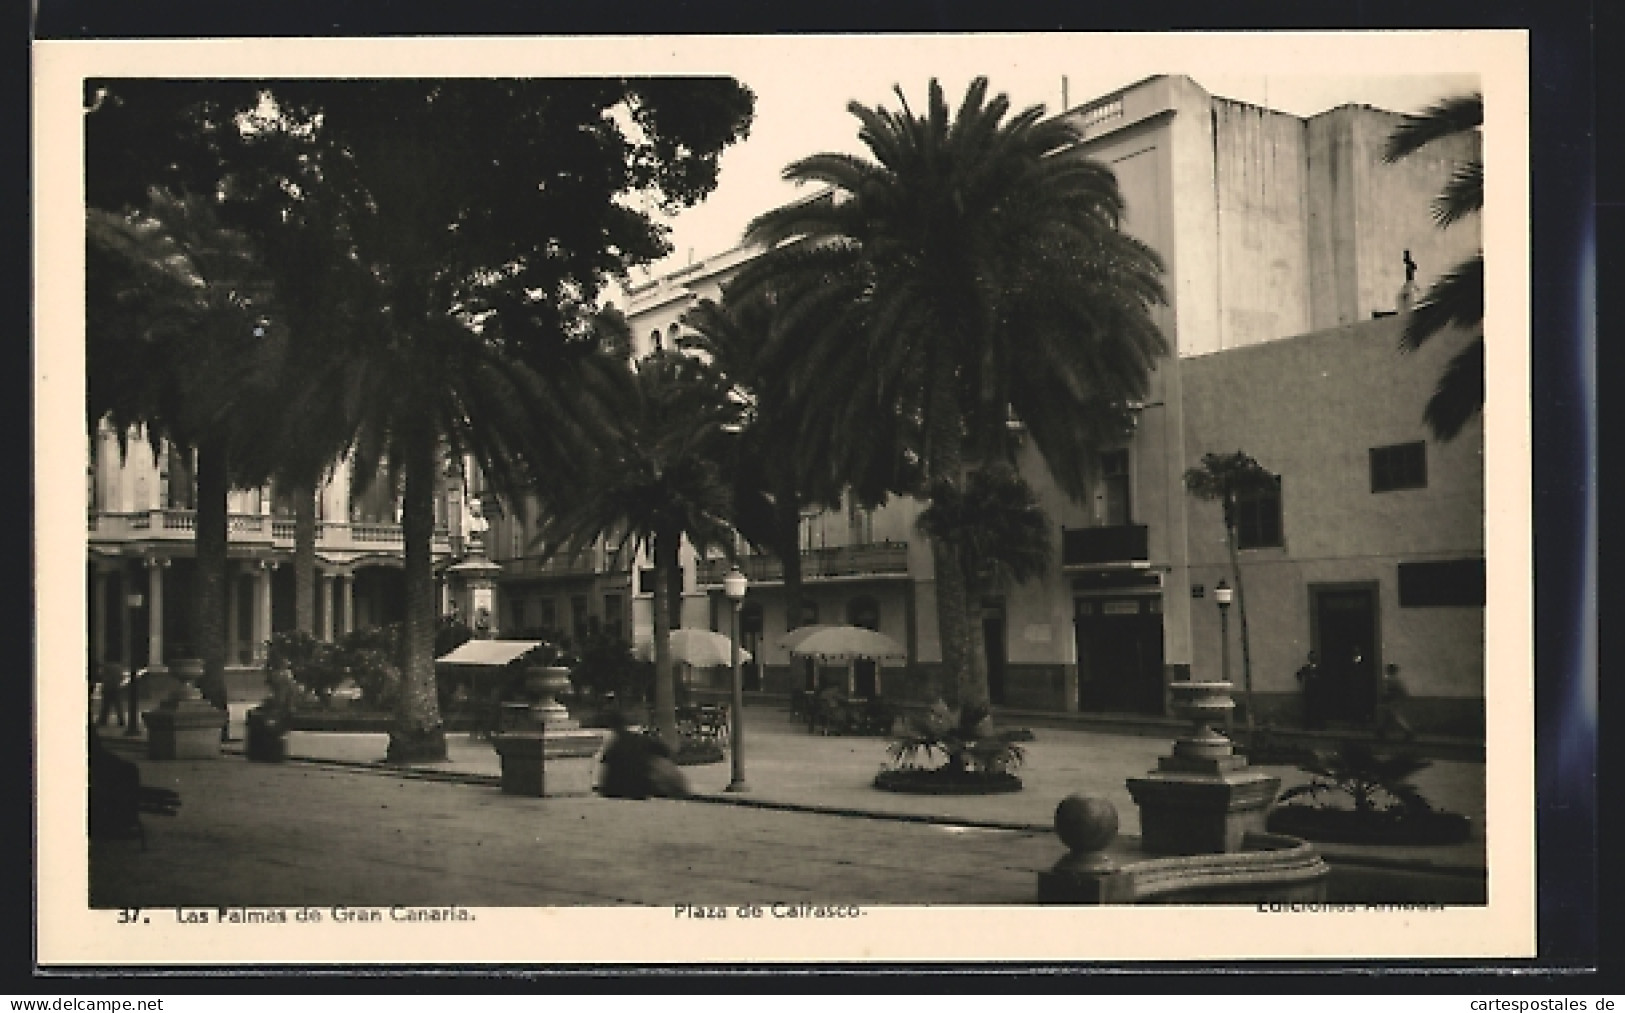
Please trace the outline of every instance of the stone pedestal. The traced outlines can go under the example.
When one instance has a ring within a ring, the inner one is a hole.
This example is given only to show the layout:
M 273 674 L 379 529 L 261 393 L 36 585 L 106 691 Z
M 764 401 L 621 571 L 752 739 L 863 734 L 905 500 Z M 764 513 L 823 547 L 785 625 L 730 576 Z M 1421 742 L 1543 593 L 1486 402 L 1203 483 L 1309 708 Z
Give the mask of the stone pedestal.
M 541 797 L 592 794 L 595 760 L 605 736 L 602 731 L 582 729 L 554 697 L 569 687 L 568 669 L 559 666 L 535 667 L 527 669 L 527 686 L 540 698 L 530 708 L 524 726 L 498 735 L 492 740 L 501 759 L 501 786 L 504 793 Z
M 1189 855 L 1238 852 L 1247 833 L 1264 833 L 1266 815 L 1280 787 L 1279 778 L 1248 769 L 1246 758 L 1234 754 L 1231 742 L 1213 727 L 1233 709 L 1229 682 L 1171 682 L 1175 710 L 1192 721 L 1192 730 L 1176 742 L 1170 755 L 1159 758 L 1158 769 L 1141 778 L 1130 778 L 1126 785 L 1141 810 L 1142 848 L 1149 855 Z
M 155 760 L 198 759 L 218 758 L 228 713 L 205 700 L 198 687 L 204 671 L 203 663 L 196 659 L 177 659 L 170 664 L 169 671 L 181 683 L 158 707 L 143 714 L 148 734 L 148 759 Z
M 1213 776 L 1158 772 L 1127 780 L 1128 790 L 1139 808 L 1143 850 L 1149 855 L 1192 855 L 1241 851 L 1246 834 L 1264 833 L 1267 813 L 1279 790 L 1280 778 L 1253 771 L 1242 770 Z
M 495 737 L 494 744 L 501 760 L 501 789 L 504 793 L 540 797 L 591 795 L 593 787 L 595 759 L 603 740 L 603 734 L 592 730 L 543 728 L 502 734 Z
M 144 713 L 148 736 L 148 759 L 155 760 L 202 759 L 219 757 L 223 724 L 228 716 L 200 698 L 178 700 L 171 698 L 155 709 Z

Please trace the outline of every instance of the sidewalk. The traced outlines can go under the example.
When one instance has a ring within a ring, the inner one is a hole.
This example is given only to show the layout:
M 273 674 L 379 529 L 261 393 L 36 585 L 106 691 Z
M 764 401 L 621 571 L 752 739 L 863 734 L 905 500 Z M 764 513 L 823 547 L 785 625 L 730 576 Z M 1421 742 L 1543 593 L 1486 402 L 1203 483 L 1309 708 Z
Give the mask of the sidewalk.
M 729 761 L 685 768 L 697 802 L 824 813 L 933 824 L 1053 833 L 1053 814 L 1060 801 L 1073 792 L 1105 798 L 1118 808 L 1121 835 L 1139 835 L 1138 814 L 1124 780 L 1151 770 L 1170 747 L 1169 739 L 1061 728 L 1034 728 L 1034 740 L 1022 744 L 1027 759 L 1018 772 L 1025 785 L 1019 793 L 981 796 L 917 796 L 882 791 L 871 786 L 874 775 L 887 761 L 886 738 L 812 735 L 779 708 L 747 705 L 744 717 L 746 793 L 724 792 L 732 774 Z M 1434 806 L 1462 813 L 1473 821 L 1473 836 L 1459 845 L 1403 847 L 1323 844 L 1320 851 L 1332 861 L 1477 873 L 1486 868 L 1484 764 L 1438 759 L 1415 777 L 1415 784 Z M 501 761 L 490 744 L 465 733 L 448 733 L 448 761 L 404 767 L 382 764 L 388 740 L 385 733 L 292 732 L 288 737 L 290 757 L 419 778 L 498 785 Z M 1291 766 L 1261 767 L 1282 778 L 1283 788 L 1305 782 L 1309 777 Z M 240 736 L 242 714 L 233 708 L 234 727 Z M 241 752 L 241 742 L 228 745 L 228 751 Z

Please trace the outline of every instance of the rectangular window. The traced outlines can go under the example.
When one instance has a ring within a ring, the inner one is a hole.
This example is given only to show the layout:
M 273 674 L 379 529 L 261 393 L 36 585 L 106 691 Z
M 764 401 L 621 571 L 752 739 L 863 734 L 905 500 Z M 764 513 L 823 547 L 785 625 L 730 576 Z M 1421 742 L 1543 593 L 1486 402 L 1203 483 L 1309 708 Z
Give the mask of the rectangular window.
M 604 595 L 604 629 L 607 636 L 613 639 L 620 639 L 623 635 L 622 596 L 618 594 Z
M 1101 523 L 1106 526 L 1124 526 L 1132 523 L 1129 464 L 1129 451 L 1124 449 L 1100 453 L 1099 458 L 1103 512 Z
M 1398 564 L 1399 603 L 1401 607 L 1483 607 L 1486 602 L 1486 572 L 1484 559 L 1463 559 Z
M 537 627 L 544 630 L 555 630 L 557 626 L 556 604 L 553 598 L 542 598 L 537 601 Z
M 1422 488 L 1427 487 L 1427 476 L 1425 442 L 1413 442 L 1369 449 L 1371 492 L 1376 493 L 1403 489 Z
M 1242 492 L 1237 495 L 1236 506 L 1237 547 L 1242 549 L 1282 547 L 1281 478 L 1275 475 L 1273 487 Z

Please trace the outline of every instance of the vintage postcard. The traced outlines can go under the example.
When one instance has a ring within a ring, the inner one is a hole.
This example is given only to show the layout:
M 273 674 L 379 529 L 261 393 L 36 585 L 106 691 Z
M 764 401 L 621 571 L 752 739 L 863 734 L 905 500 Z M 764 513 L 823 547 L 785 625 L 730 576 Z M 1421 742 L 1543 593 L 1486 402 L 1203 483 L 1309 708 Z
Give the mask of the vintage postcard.
M 34 44 L 38 953 L 41 965 L 1020 963 L 1531 957 L 1535 951 L 1530 405 L 1528 38 L 1522 31 L 46 41 Z

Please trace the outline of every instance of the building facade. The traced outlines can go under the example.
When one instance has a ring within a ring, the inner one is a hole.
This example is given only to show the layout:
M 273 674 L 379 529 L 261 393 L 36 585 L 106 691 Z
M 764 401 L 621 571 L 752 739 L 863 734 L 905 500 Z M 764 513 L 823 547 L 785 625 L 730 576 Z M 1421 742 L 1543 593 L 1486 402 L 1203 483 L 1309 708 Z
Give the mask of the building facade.
M 195 580 L 195 491 L 191 455 L 165 444 L 154 454 L 139 431 L 127 435 L 127 452 L 120 452 L 119 435 L 104 425 L 91 437 L 88 470 L 88 584 L 90 591 L 90 664 L 115 663 L 162 672 L 173 659 L 196 656 L 193 585 Z M 355 491 L 348 462 L 340 461 L 316 492 L 316 636 L 330 642 L 354 629 L 386 625 L 404 618 L 403 551 L 398 496 L 385 480 Z M 294 629 L 294 518 L 291 498 L 273 487 L 231 491 L 228 502 L 227 671 L 252 672 L 262 668 L 270 635 Z M 435 561 L 441 570 L 464 554 L 466 533 L 461 480 L 452 468 L 436 497 Z M 452 611 L 456 589 L 443 582 L 442 610 Z M 248 675 L 233 682 L 255 682 L 258 676 Z
M 1280 478 L 1279 493 L 1244 510 L 1239 555 L 1249 633 L 1247 659 L 1260 718 L 1295 723 L 1305 716 L 1296 673 L 1313 649 L 1336 685 L 1334 721 L 1369 724 L 1382 671 L 1397 664 L 1419 727 L 1470 734 L 1481 728 L 1483 703 L 1483 439 L 1478 422 L 1447 444 L 1430 439 L 1420 413 L 1443 365 L 1465 339 L 1441 336 L 1410 356 L 1397 353 L 1406 252 L 1419 267 L 1412 291 L 1419 291 L 1479 248 L 1474 223 L 1435 227 L 1429 205 L 1457 163 L 1478 155 L 1477 138 L 1464 136 L 1391 166 L 1380 155 L 1398 114 L 1351 105 L 1304 118 L 1210 95 L 1188 77 L 1152 77 L 1063 113 L 1080 124 L 1085 150 L 1114 169 L 1127 206 L 1124 227 L 1164 257 L 1168 303 L 1154 312 L 1173 352 L 1159 364 L 1132 436 L 1095 454 L 1092 493 L 1077 501 L 1061 493 L 1037 453 L 1023 447 L 1018 463 L 1054 525 L 1056 566 L 1044 577 L 985 598 L 980 618 L 994 703 L 1008 707 L 1115 714 L 1164 714 L 1169 680 L 1220 677 L 1220 617 L 1211 590 L 1230 574 L 1221 510 L 1187 495 L 1182 477 L 1205 453 L 1244 450 Z M 908 664 L 859 677 L 884 695 L 925 698 L 941 692 L 931 556 L 913 523 L 922 504 L 896 498 L 877 512 L 844 509 L 804 518 L 802 562 L 809 606 L 800 618 L 787 614 L 776 559 L 747 557 L 751 588 L 741 618 L 755 686 L 780 693 L 808 683 L 779 642 L 788 629 L 808 622 L 857 624 L 879 629 L 907 647 Z M 720 288 L 756 251 L 740 247 L 626 289 L 636 355 L 676 344 L 685 311 Z M 726 562 L 686 555 L 681 623 L 726 631 L 731 617 L 720 587 Z M 649 637 L 648 587 L 633 583 L 633 638 Z M 1243 680 L 1239 605 L 1228 618 L 1232 681 Z

